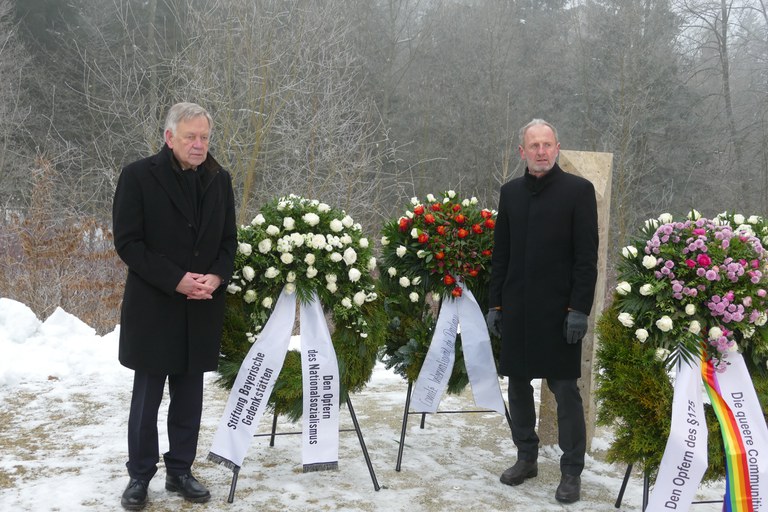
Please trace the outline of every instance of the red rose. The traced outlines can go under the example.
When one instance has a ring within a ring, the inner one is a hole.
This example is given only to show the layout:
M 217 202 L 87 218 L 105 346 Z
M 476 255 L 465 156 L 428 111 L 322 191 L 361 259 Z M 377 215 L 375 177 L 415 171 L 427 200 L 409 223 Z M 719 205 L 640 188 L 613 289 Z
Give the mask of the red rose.
M 459 204 L 454 204 L 452 207 L 452 208 L 454 212 L 458 212 L 461 208 L 461 205 Z
M 452 290 L 452 292 L 451 293 L 453 297 L 457 297 L 455 298 L 461 297 L 462 293 L 462 291 L 461 287 L 457 286 Z
M 481 212 L 481 217 L 484 219 L 490 219 L 492 216 L 492 212 L 486 209 L 483 209 Z
M 478 224 L 474 224 L 472 227 L 472 231 L 477 234 L 479 234 L 483 232 L 483 231 L 482 227 Z
M 486 257 L 490 257 L 492 253 L 492 250 L 488 249 L 481 251 L 481 254 Z
M 457 236 L 462 239 L 469 235 L 469 231 L 463 228 L 460 228 L 457 233 Z
M 434 224 L 435 222 L 435 216 L 430 213 L 429 213 L 425 215 L 424 218 L 425 223 L 430 224 Z
M 436 228 L 437 233 L 441 235 L 445 235 L 446 231 L 446 226 L 442 225 L 441 225 Z
M 457 214 L 454 218 L 454 219 L 458 224 L 462 224 L 464 223 L 466 219 L 464 215 L 462 214 Z
M 407 231 L 410 227 L 412 222 L 409 218 L 405 217 L 401 217 L 399 220 L 399 229 L 402 233 L 403 232 Z
M 420 205 L 415 206 L 413 211 L 415 215 L 420 215 L 424 213 L 425 209 L 423 205 L 419 204 Z
M 423 233 L 423 232 L 418 235 L 418 242 L 421 243 L 425 243 L 428 241 L 429 237 L 430 236 L 426 233 Z
M 474 269 L 469 270 L 468 274 L 472 277 L 477 277 L 478 273 L 479 275 L 479 270 L 476 268 L 472 268 Z
M 495 227 L 495 222 L 494 220 L 489 218 L 490 219 L 486 219 L 484 223 L 485 227 L 492 229 Z
M 446 274 L 443 278 L 443 280 L 444 284 L 449 286 L 455 284 L 455 280 L 450 274 Z
M 434 254 L 435 259 L 439 260 L 443 260 L 445 256 L 445 254 L 443 251 L 439 251 Z
M 431 206 L 432 211 L 440 211 L 441 209 L 441 203 L 436 203 L 438 202 L 434 203 Z

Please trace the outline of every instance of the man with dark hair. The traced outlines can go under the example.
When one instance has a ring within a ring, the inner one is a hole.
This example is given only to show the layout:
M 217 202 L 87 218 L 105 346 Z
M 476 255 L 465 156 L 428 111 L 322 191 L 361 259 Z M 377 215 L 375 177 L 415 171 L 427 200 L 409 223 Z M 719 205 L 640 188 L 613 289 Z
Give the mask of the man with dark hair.
M 206 110 L 194 103 L 178 103 L 169 110 L 164 131 L 165 144 L 158 154 L 127 165 L 119 177 L 113 204 L 113 230 L 116 251 L 128 268 L 121 313 L 119 361 L 135 371 L 128 427 L 128 460 L 126 465 L 130 479 L 120 502 L 127 510 L 140 510 L 146 505 L 149 482 L 156 472 L 159 459 L 158 412 L 167 380 L 170 397 L 167 421 L 169 449 L 163 456 L 166 470 L 166 489 L 180 494 L 188 501 L 201 503 L 210 500 L 210 492 L 192 476 L 191 469 L 196 453 L 202 410 L 203 372 L 217 370 L 227 282 L 232 274 L 237 237 L 231 176 L 207 153 L 213 120 Z
M 518 450 L 518 461 L 501 475 L 501 483 L 514 486 L 536 476 L 539 439 L 535 431 L 536 415 L 531 379 L 544 378 L 556 398 L 559 432 L 559 444 L 563 452 L 560 462 L 561 480 L 554 497 L 560 502 L 569 503 L 580 500 L 580 475 L 583 469 L 586 446 L 586 431 L 583 407 L 577 381 L 581 373 L 581 341 L 586 332 L 596 286 L 598 235 L 596 198 L 593 185 L 585 179 L 562 171 L 556 162 L 560 147 L 554 127 L 542 119 L 534 119 L 520 130 L 519 153 L 527 165 L 524 176 L 510 181 L 501 187 L 495 234 L 487 323 L 490 333 L 501 337 L 500 373 L 509 377 L 508 391 L 513 440 Z

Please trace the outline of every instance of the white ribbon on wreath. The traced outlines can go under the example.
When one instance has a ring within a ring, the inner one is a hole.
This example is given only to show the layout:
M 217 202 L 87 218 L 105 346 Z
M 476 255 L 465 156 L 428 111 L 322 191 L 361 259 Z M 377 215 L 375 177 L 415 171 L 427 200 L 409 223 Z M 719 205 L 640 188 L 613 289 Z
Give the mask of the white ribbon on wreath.
M 266 408 L 288 350 L 295 317 L 296 293 L 288 294 L 283 290 L 261 334 L 244 359 L 232 388 L 212 444 L 208 458 L 232 469 L 241 467 L 248 448 Z M 303 395 L 302 461 L 305 472 L 338 468 L 339 424 L 339 380 L 337 359 L 318 296 L 314 292 L 308 304 L 300 303 L 301 348 Z
M 505 415 L 505 409 L 495 365 L 488 331 L 483 313 L 472 293 L 462 282 L 458 280 L 458 284 L 462 289 L 462 294 L 458 297 L 450 297 L 444 300 L 440 309 L 433 336 L 425 359 L 412 391 L 411 402 L 415 412 L 435 413 L 448 385 L 455 361 L 455 343 L 459 325 L 461 330 L 464 361 L 476 405 Z

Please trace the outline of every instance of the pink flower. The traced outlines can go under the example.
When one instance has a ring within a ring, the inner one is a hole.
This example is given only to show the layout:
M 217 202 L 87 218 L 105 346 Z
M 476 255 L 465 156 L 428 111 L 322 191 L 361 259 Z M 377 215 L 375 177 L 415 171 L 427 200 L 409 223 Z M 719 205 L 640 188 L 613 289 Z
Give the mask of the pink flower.
M 698 235 L 706 235 L 706 230 L 702 228 L 697 228 L 692 231 L 693 234 Z
M 696 266 L 696 262 L 694 260 L 690 259 L 686 259 L 685 262 L 688 267 L 692 269 Z
M 708 267 L 712 262 L 710 257 L 706 254 L 699 254 L 697 257 L 697 262 L 700 266 L 704 267 Z

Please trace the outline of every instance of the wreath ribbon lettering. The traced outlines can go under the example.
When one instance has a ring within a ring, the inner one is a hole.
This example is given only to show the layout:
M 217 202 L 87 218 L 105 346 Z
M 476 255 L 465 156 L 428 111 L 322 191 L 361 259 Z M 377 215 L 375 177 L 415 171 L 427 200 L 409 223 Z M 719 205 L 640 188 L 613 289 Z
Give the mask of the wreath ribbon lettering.
M 716 372 L 711 361 L 697 360 L 694 368 L 686 363 L 679 364 L 675 385 L 670 433 L 647 510 L 688 510 L 707 466 L 707 443 L 702 401 L 702 381 L 718 420 L 724 443 L 726 458 L 726 486 L 723 510 L 730 512 L 751 512 L 768 511 L 768 500 L 764 499 L 768 485 L 768 429 L 752 382 L 741 354 L 732 352 L 728 357 L 729 365 L 724 372 Z
M 296 293 L 288 294 L 283 289 L 261 334 L 244 359 L 237 376 L 215 434 L 208 458 L 231 469 L 241 467 L 248 448 L 266 408 L 271 394 L 282 367 L 289 346 L 296 308 Z M 303 402 L 302 461 L 305 472 L 338 468 L 339 385 L 338 362 L 318 296 L 314 292 L 308 304 L 300 303 L 302 379 L 303 383 Z
M 471 291 L 459 282 L 463 293 L 457 297 L 448 297 L 442 302 L 434 332 L 428 351 L 412 392 L 411 402 L 416 412 L 435 413 L 448 385 L 455 359 L 455 342 L 457 333 L 460 325 L 465 364 L 476 405 L 504 414 L 505 410 L 492 352 L 489 335 L 483 314 Z

